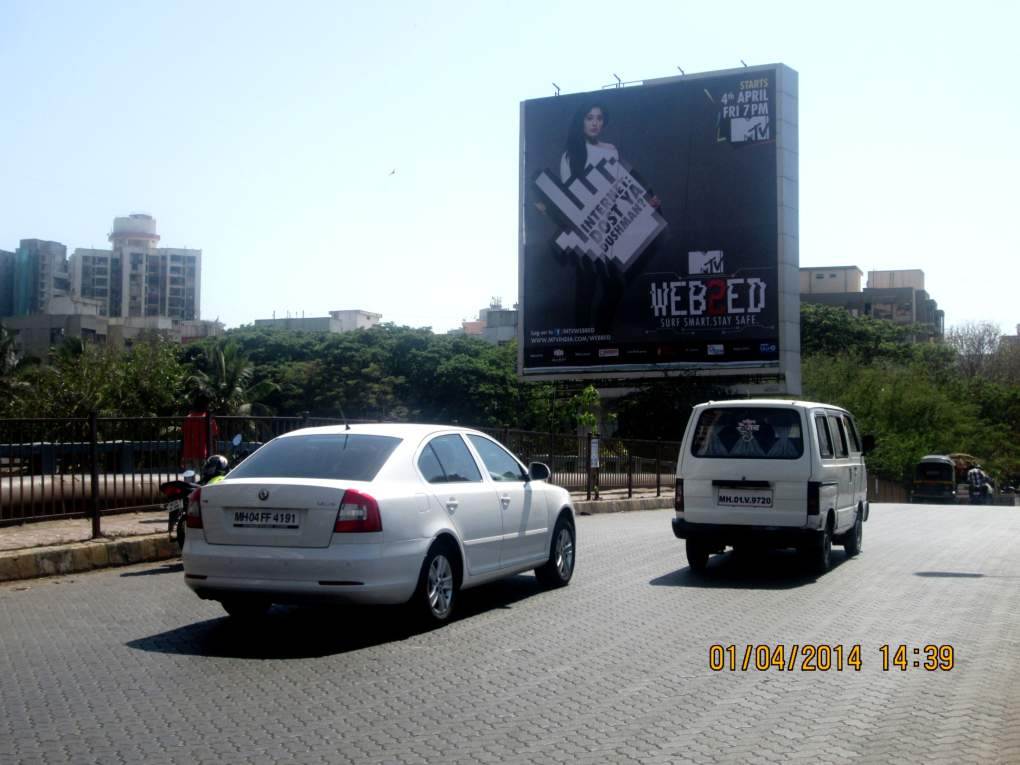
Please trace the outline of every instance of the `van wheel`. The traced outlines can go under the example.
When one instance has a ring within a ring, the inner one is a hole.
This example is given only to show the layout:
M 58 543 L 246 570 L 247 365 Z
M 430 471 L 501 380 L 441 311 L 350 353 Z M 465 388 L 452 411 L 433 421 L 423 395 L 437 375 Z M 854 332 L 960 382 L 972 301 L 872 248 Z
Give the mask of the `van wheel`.
M 844 540 L 843 545 L 846 553 L 848 557 L 853 557 L 860 553 L 862 548 L 863 534 L 863 527 L 862 510 L 859 509 L 856 514 L 854 527 L 847 534 Z
M 701 572 L 706 570 L 710 553 L 707 545 L 697 540 L 686 539 L 686 555 L 690 569 L 695 572 Z
M 815 573 L 822 574 L 829 570 L 830 565 L 832 541 L 831 524 L 827 524 L 824 530 L 816 533 L 815 538 L 807 544 L 803 551 L 809 566 Z

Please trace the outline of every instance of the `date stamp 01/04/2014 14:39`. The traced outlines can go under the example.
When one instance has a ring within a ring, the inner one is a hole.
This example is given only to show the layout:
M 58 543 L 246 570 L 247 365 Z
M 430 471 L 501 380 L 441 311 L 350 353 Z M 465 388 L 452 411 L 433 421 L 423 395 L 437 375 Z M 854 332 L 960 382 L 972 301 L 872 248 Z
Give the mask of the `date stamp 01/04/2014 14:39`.
M 802 671 L 806 672 L 849 671 L 860 672 L 866 662 L 861 645 L 821 644 L 749 644 L 745 646 L 714 644 L 709 647 L 709 669 L 716 672 L 727 671 Z M 947 644 L 929 644 L 918 646 L 882 644 L 876 649 L 883 671 L 918 669 L 930 672 L 948 672 L 956 665 L 954 646 Z

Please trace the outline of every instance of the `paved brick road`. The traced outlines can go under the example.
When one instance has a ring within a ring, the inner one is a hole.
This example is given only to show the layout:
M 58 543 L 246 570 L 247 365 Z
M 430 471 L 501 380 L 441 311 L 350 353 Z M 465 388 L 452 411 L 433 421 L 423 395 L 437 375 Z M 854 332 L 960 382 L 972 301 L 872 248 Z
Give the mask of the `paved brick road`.
M 697 762 L 782 761 L 798 758 L 808 762 L 1020 762 L 1020 509 L 876 505 L 865 529 L 865 553 L 851 561 L 835 550 L 836 568 L 821 579 L 804 576 L 792 554 L 714 558 L 707 576 L 695 579 L 687 570 L 682 545 L 670 532 L 668 510 L 579 518 L 579 563 L 573 584 L 564 590 L 543 593 L 530 575 L 464 594 L 462 618 L 440 630 L 420 634 L 403 628 L 400 611 L 276 609 L 258 631 L 234 629 L 216 604 L 198 601 L 182 584 L 179 566 L 158 564 L 0 586 L 0 763 L 240 763 Z M 862 672 L 710 672 L 709 644 L 861 644 Z M 953 644 L 957 665 L 951 672 L 881 671 L 880 644 Z

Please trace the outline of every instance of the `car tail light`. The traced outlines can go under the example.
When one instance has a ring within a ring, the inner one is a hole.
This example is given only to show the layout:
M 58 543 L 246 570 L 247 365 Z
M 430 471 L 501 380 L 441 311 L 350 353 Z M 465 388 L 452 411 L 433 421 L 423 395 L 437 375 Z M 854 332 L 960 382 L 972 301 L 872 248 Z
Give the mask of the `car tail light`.
M 378 503 L 369 495 L 353 490 L 346 490 L 337 514 L 334 528 L 335 532 L 349 533 L 362 532 L 377 532 L 382 531 L 382 526 Z
M 188 507 L 186 519 L 186 524 L 187 528 L 195 528 L 199 529 L 203 528 L 200 501 L 201 503 L 201 488 L 197 488 L 188 496 Z
M 811 516 L 820 514 L 820 490 L 821 486 L 820 482 L 809 482 L 807 493 L 807 515 Z
M 679 514 L 684 512 L 683 479 L 676 478 L 674 503 L 675 507 L 675 512 Z

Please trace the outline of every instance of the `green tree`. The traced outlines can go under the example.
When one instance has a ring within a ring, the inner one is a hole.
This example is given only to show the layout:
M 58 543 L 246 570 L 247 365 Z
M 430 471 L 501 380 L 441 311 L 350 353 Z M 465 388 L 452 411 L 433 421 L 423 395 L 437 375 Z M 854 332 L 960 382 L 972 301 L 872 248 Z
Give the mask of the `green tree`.
M 21 405 L 21 398 L 29 392 L 30 388 L 28 383 L 18 377 L 17 373 L 21 364 L 21 360 L 16 348 L 14 335 L 0 324 L 0 416 L 5 417 L 15 416 Z
M 806 303 L 801 305 L 801 351 L 804 356 L 819 354 L 831 356 L 853 353 L 864 359 L 892 358 L 905 359 L 912 355 L 914 329 L 910 327 L 903 327 L 867 316 L 854 316 L 844 309 L 838 307 Z

